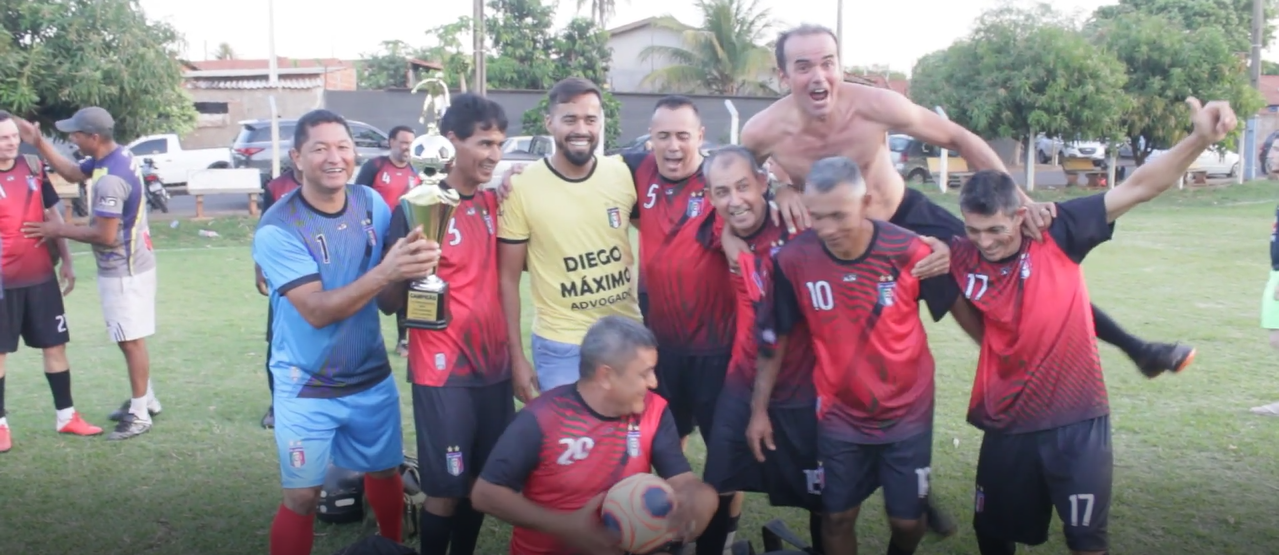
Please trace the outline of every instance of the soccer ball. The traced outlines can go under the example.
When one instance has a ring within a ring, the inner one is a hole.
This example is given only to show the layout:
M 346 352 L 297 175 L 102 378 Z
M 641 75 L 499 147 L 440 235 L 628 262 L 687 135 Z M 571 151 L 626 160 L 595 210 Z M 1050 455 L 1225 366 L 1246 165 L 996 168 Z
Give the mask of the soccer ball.
M 602 505 L 602 520 L 605 527 L 620 538 L 620 548 L 629 553 L 642 554 L 651 553 L 671 542 L 676 535 L 669 528 L 667 519 L 674 505 L 674 492 L 666 482 L 653 474 L 641 473 L 624 479 L 609 490 Z

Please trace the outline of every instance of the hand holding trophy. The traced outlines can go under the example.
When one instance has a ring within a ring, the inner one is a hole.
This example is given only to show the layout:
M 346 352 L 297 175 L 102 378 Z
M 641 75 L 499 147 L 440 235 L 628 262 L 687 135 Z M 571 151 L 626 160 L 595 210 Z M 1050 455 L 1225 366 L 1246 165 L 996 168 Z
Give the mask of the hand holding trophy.
M 410 230 L 420 227 L 423 238 L 438 243 L 447 234 L 447 230 L 461 199 L 456 190 L 429 183 L 413 188 L 399 200 Z M 410 328 L 429 330 L 442 330 L 447 328 L 450 318 L 448 312 L 448 284 L 436 275 L 433 271 L 428 277 L 409 282 L 407 290 L 405 326 Z

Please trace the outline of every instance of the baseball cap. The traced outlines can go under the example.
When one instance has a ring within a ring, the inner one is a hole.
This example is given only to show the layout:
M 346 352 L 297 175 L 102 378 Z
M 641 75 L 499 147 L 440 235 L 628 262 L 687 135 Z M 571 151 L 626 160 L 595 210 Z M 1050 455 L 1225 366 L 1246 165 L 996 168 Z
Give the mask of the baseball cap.
M 71 118 L 57 121 L 54 125 L 58 131 L 65 133 L 81 132 L 88 134 L 104 134 L 112 131 L 114 127 L 114 119 L 105 109 L 98 107 L 86 107 L 77 111 Z

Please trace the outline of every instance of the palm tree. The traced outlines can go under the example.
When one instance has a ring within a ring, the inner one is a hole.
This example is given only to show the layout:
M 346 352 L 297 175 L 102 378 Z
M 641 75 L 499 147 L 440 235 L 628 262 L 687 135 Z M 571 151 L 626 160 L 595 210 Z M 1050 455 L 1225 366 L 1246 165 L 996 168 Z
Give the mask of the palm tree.
M 215 59 L 220 60 L 231 60 L 236 59 L 236 55 L 229 43 L 223 42 L 218 45 L 214 55 Z
M 580 12 L 589 2 L 590 8 L 590 19 L 598 24 L 600 28 L 605 28 L 607 20 L 611 19 L 615 15 L 617 0 L 577 0 L 577 11 Z
M 759 8 L 759 0 L 697 0 L 696 5 L 703 14 L 704 22 L 701 28 L 689 29 L 670 17 L 660 19 L 655 25 L 682 32 L 683 47 L 653 45 L 645 48 L 640 55 L 641 61 L 662 60 L 669 64 L 648 74 L 640 83 L 659 89 L 692 92 L 700 89 L 718 95 L 773 94 L 777 92 L 766 82 L 773 68 L 772 54 L 765 45 L 765 35 L 774 25 L 768 10 Z

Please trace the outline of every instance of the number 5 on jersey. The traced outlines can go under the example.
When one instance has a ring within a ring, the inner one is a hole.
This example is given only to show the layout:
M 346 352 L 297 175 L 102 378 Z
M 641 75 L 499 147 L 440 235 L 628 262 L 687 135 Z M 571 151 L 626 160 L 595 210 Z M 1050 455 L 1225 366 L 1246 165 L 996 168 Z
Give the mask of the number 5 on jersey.
M 457 218 L 450 218 L 447 232 L 449 239 L 448 245 L 453 246 L 459 245 L 463 237 L 455 224 Z

